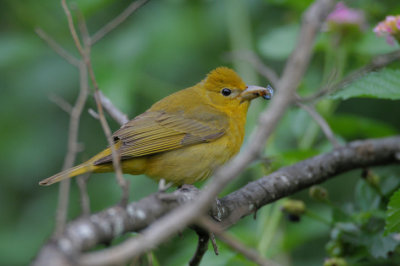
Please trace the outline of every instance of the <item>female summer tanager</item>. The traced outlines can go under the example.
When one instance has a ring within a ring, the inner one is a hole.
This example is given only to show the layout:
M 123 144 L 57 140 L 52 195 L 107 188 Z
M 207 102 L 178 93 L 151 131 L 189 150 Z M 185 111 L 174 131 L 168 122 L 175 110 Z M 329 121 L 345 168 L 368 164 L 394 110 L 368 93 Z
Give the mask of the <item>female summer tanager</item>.
M 180 91 L 162 99 L 145 112 L 124 125 L 117 131 L 113 135 L 116 150 L 121 160 L 122 171 L 133 175 L 144 174 L 157 180 L 162 178 L 177 185 L 189 184 L 208 178 L 216 168 L 222 165 L 238 152 L 243 141 L 247 111 L 251 100 L 260 96 L 270 99 L 274 91 L 269 87 L 247 86 L 233 70 L 225 67 L 219 67 L 208 74 L 206 78 L 194 86 Z M 107 148 L 84 163 L 50 177 L 41 181 L 39 185 L 50 185 L 59 181 L 89 172 L 108 172 L 113 171 L 111 149 Z

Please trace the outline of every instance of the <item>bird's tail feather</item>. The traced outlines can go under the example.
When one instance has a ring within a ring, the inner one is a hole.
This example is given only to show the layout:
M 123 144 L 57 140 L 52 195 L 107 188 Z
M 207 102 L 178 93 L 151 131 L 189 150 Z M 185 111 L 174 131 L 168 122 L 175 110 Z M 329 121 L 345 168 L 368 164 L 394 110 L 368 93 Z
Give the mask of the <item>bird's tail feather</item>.
M 78 175 L 93 171 L 95 167 L 92 163 L 93 162 L 87 161 L 89 162 L 86 162 L 71 168 L 63 171 L 39 182 L 39 185 L 46 186 L 53 184 L 62 180 L 74 177 Z

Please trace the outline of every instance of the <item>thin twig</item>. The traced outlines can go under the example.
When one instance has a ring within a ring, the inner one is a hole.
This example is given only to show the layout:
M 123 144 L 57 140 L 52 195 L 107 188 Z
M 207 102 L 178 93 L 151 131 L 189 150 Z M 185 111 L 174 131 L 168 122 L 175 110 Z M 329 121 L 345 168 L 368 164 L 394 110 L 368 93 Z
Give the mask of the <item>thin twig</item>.
M 204 255 L 208 249 L 208 245 L 210 237 L 208 232 L 201 228 L 197 227 L 194 229 L 198 236 L 198 242 L 197 247 L 195 253 L 189 262 L 189 265 L 191 266 L 195 266 L 200 265 L 200 263 Z
M 69 114 L 71 114 L 73 108 L 71 104 L 66 101 L 66 100 L 59 96 L 53 93 L 50 93 L 48 97 L 48 99 L 54 103 L 58 106 L 64 111 Z
M 297 105 L 306 111 L 315 121 L 318 124 L 328 140 L 330 141 L 334 148 L 341 146 L 337 140 L 336 139 L 332 130 L 327 122 L 316 110 L 314 106 L 310 106 L 303 104 L 299 102 L 296 102 L 296 106 Z
M 106 35 L 123 22 L 133 13 L 150 0 L 139 0 L 134 2 L 133 2 L 122 12 L 116 17 L 99 30 L 91 37 L 90 45 L 92 46 L 100 40 Z
M 303 18 L 303 22 L 297 45 L 287 63 L 282 76 L 278 84 L 277 94 L 271 102 L 267 111 L 263 111 L 261 115 L 259 125 L 249 140 L 247 148 L 232 160 L 217 170 L 213 177 L 196 200 L 173 211 L 153 223 L 150 229 L 143 230 L 139 236 L 127 240 L 123 243 L 105 250 L 93 252 L 85 255 L 82 259 L 82 264 L 101 263 L 105 264 L 110 263 L 120 263 L 150 250 L 160 243 L 166 240 L 187 226 L 195 221 L 198 216 L 205 214 L 220 191 L 252 162 L 259 156 L 264 148 L 264 144 L 293 100 L 294 93 L 306 70 L 310 59 L 314 40 L 322 22 L 325 18 L 329 11 L 333 8 L 335 1 L 331 0 L 317 0 L 308 9 Z
M 110 146 L 114 169 L 118 183 L 122 190 L 122 195 L 121 204 L 125 205 L 128 201 L 129 197 L 129 182 L 123 177 L 122 172 L 120 158 L 116 150 L 112 136 L 111 131 L 106 121 L 100 100 L 99 89 L 92 70 L 91 69 L 91 65 L 89 60 L 89 73 L 93 84 L 95 88 L 95 98 L 99 116 L 101 124 L 107 138 L 107 140 Z
M 361 168 L 392 165 L 400 165 L 400 135 L 378 139 L 359 140 L 347 143 L 347 145 L 282 168 L 268 175 L 249 183 L 237 190 L 232 192 L 219 200 L 220 209 L 222 213 L 219 224 L 224 229 L 228 228 L 246 216 L 252 215 L 255 209 L 296 193 L 300 191 L 335 178 L 346 172 Z M 141 241 L 135 241 L 136 248 L 140 248 L 146 243 L 147 239 L 143 239 L 143 233 L 152 232 L 158 220 L 167 215 L 174 209 L 181 209 L 186 206 L 195 207 L 190 202 L 197 202 L 201 192 L 195 187 L 184 186 L 169 194 L 157 192 L 130 204 L 124 208 L 120 206 L 113 206 L 93 214 L 86 218 L 80 218 L 69 222 L 68 227 L 60 238 L 48 240 L 42 247 L 33 265 L 44 266 L 59 265 L 55 261 L 74 261 L 69 264 L 92 265 L 109 265 L 121 260 L 121 256 L 127 256 L 120 249 L 116 252 L 109 251 L 103 256 L 84 251 L 93 250 L 98 244 L 120 237 L 123 233 L 134 232 L 142 232 L 137 236 Z M 128 243 L 123 243 L 121 245 L 128 245 L 128 251 L 136 250 Z M 109 230 L 117 225 L 119 230 Z M 176 229 L 174 225 L 167 230 Z M 80 235 L 76 232 L 86 232 Z M 77 254 L 73 258 L 70 254 Z M 152 248 L 157 247 L 154 243 Z M 198 213 L 198 209 L 193 210 Z
M 41 28 L 35 28 L 35 31 L 37 35 L 41 38 L 58 54 L 68 62 L 73 65 L 77 67 L 79 67 L 80 60 L 79 60 L 71 54 L 68 52 L 59 44 L 52 38 L 45 33 Z
M 82 57 L 85 58 L 85 52 L 81 44 L 77 33 L 75 28 L 72 16 L 67 4 L 66 5 L 66 0 L 61 0 L 61 4 L 66 15 L 68 23 L 68 26 L 72 37 L 74 41 L 75 45 L 79 52 Z
M 90 42 L 90 36 L 83 14 L 76 5 L 75 3 L 72 7 L 75 12 L 77 15 L 78 23 L 78 27 L 83 40 L 85 51 L 86 56 L 90 56 L 90 51 L 91 47 Z
M 104 113 L 102 104 L 100 98 L 100 90 L 96 79 L 94 73 L 91 61 L 90 52 L 91 54 L 91 43 L 85 20 L 82 13 L 78 12 L 79 23 L 84 42 L 85 47 L 86 63 L 92 83 L 95 89 L 95 99 L 100 121 L 108 141 L 111 150 L 113 161 L 113 165 L 116 176 L 117 181 L 122 191 L 122 195 L 121 204 L 125 205 L 128 203 L 129 195 L 129 182 L 123 177 L 120 159 L 120 157 L 115 148 L 114 142 L 110 128 L 106 120 Z
M 73 166 L 75 161 L 76 155 L 79 149 L 78 138 L 78 133 L 80 117 L 87 99 L 88 95 L 88 79 L 87 74 L 86 67 L 82 61 L 79 66 L 80 86 L 80 90 L 79 95 L 73 108 L 71 112 L 70 119 L 68 141 L 68 151 L 64 162 L 63 169 L 67 169 Z M 64 229 L 66 223 L 67 217 L 69 196 L 70 184 L 70 179 L 65 179 L 60 184 L 59 195 L 57 212 L 56 217 L 56 222 L 55 235 L 60 235 Z
M 209 233 L 210 237 L 210 241 L 212 244 L 215 255 L 219 255 L 219 250 L 218 246 L 216 242 L 215 236 L 213 232 L 211 232 Z
M 100 119 L 99 115 L 98 114 L 94 109 L 90 108 L 89 107 L 88 112 L 93 118 L 94 118 L 98 120 Z
M 91 61 L 90 52 L 91 54 L 91 48 L 87 29 L 83 16 L 80 12 L 79 15 L 79 27 L 83 36 L 84 43 L 85 47 L 82 47 L 74 25 L 72 16 L 70 11 L 65 1 L 66 0 L 61 0 L 64 11 L 67 17 L 70 32 L 74 40 L 75 44 L 81 55 L 86 65 L 87 70 L 90 78 L 95 90 L 94 94 L 96 103 L 97 109 L 102 127 L 105 134 L 108 142 L 110 146 L 113 163 L 114 170 L 116 174 L 116 178 L 120 187 L 122 191 L 122 196 L 121 203 L 126 204 L 128 200 L 129 196 L 129 185 L 127 181 L 123 178 L 119 155 L 117 154 L 112 136 L 112 133 L 105 118 L 99 95 L 99 87 L 95 77 Z
M 104 108 L 110 115 L 113 119 L 121 125 L 122 125 L 128 122 L 129 121 L 128 116 L 119 110 L 100 90 L 100 100 Z
M 57 53 L 63 58 L 71 64 L 79 68 L 80 60 L 75 57 L 66 51 L 62 46 L 49 36 L 40 28 L 36 28 L 35 30 L 38 35 Z M 122 125 L 129 121 L 128 116 L 119 110 L 100 90 L 100 97 L 102 104 L 106 110 L 111 116 L 111 117 L 121 125 Z M 81 31 L 85 33 L 84 36 L 85 37 L 84 42 L 88 45 L 91 40 L 88 36 L 88 32 L 87 28 L 84 23 L 80 23 Z M 52 97 L 51 100 L 58 104 L 64 110 L 70 109 L 65 106 L 58 97 Z M 84 18 L 80 12 L 80 19 Z
M 87 72 L 84 63 L 77 59 L 65 50 L 65 49 L 49 36 L 41 29 L 37 28 L 35 31 L 52 49 L 68 62 L 79 68 L 80 82 L 80 92 L 75 104 L 70 113 L 70 117 L 68 141 L 68 150 L 64 161 L 63 170 L 73 166 L 78 150 L 79 152 L 78 133 L 80 117 L 88 95 L 88 87 Z M 70 180 L 68 179 L 60 183 L 58 199 L 58 204 L 56 216 L 56 225 L 54 234 L 57 236 L 63 231 L 66 223 L 67 217 L 70 186 Z
M 248 62 L 254 67 L 256 71 L 270 81 L 271 85 L 275 88 L 277 87 L 279 81 L 279 77 L 277 73 L 271 68 L 262 62 L 260 58 L 254 53 L 250 51 L 245 51 L 247 52 L 235 52 L 227 53 L 226 57 L 228 58 L 226 59 L 238 58 L 240 59 Z
M 248 259 L 260 265 L 265 266 L 277 265 L 275 262 L 269 261 L 266 259 L 261 257 L 258 252 L 252 249 L 245 246 L 239 241 L 235 239 L 231 236 L 224 232 L 218 224 L 207 217 L 203 216 L 198 219 L 199 225 L 214 233 L 218 238 L 234 250 L 244 255 Z
M 86 216 L 90 215 L 90 199 L 87 190 L 87 182 L 90 176 L 90 174 L 84 174 L 86 175 L 78 176 L 76 180 L 78 185 L 80 195 L 81 211 L 82 215 Z
M 358 69 L 354 71 L 338 82 L 336 83 L 325 86 L 317 92 L 315 94 L 301 98 L 300 101 L 303 102 L 315 101 L 328 94 L 330 94 L 342 88 L 348 84 L 368 73 L 372 71 L 377 70 L 386 66 L 391 63 L 400 59 L 400 50 L 399 50 L 385 54 L 379 55 L 372 59 L 371 63 Z

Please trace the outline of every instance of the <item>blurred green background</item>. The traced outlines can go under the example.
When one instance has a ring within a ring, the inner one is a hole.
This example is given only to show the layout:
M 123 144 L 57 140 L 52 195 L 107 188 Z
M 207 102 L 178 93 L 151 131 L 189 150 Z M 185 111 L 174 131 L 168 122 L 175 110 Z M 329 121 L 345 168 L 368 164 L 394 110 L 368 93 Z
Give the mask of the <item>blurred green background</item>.
M 35 34 L 34 29 L 40 27 L 72 53 L 78 56 L 69 33 L 66 20 L 59 1 L 47 0 L 2 0 L 0 4 L 0 129 L 1 169 L 0 204 L 0 265 L 24 265 L 29 263 L 44 242 L 52 234 L 57 203 L 58 186 L 38 187 L 38 181 L 60 171 L 66 154 L 69 116 L 48 98 L 57 95 L 73 105 L 79 90 L 78 71 L 61 58 Z M 198 83 L 212 69 L 221 65 L 233 66 L 247 83 L 265 86 L 269 82 L 257 73 L 248 62 L 226 57 L 226 53 L 233 51 L 253 51 L 265 62 L 279 73 L 295 44 L 302 12 L 313 1 L 277 0 L 251 0 L 199 1 L 165 0 L 151 1 L 93 47 L 92 56 L 94 69 L 100 88 L 118 107 L 132 118 L 144 111 L 154 102 L 178 90 Z M 321 265 L 325 258 L 333 255 L 325 247 L 331 236 L 332 228 L 307 215 L 298 223 L 290 223 L 279 211 L 280 201 L 260 210 L 256 221 L 248 216 L 228 231 L 267 257 L 286 265 Z M 366 29 L 337 48 L 332 45 L 332 34 L 324 32 L 319 35 L 310 67 L 300 87 L 300 95 L 308 95 L 329 81 L 330 72 L 336 69 L 339 78 L 369 62 L 373 56 L 398 49 L 398 45 L 392 47 L 372 33 L 372 27 L 387 15 L 400 13 L 399 0 L 357 0 L 348 2 L 349 6 L 365 11 Z M 372 98 L 352 98 L 348 100 L 333 100 L 326 98 L 318 102 L 317 109 L 327 120 L 341 142 L 372 137 L 380 137 L 398 134 L 400 127 L 400 106 L 398 101 Z M 267 144 L 265 153 L 272 161 L 271 166 L 258 161 L 251 166 L 223 193 L 225 194 L 281 166 L 290 164 L 332 148 L 317 126 L 303 110 L 291 108 Z M 335 207 L 310 200 L 305 191 L 292 197 L 306 201 L 307 208 L 326 219 L 333 219 L 334 208 L 347 208 L 365 196 L 365 182 L 360 180 L 360 171 L 354 171 L 324 184 Z M 153 259 L 161 265 L 185 265 L 195 251 L 197 240 L 193 231 L 186 232 L 153 251 Z M 111 0 L 78 0 L 74 2 L 86 17 L 90 34 L 95 32 L 124 9 L 131 2 Z M 107 145 L 99 122 L 88 114 L 87 109 L 96 107 L 91 96 L 82 115 L 78 139 L 84 148 L 75 162 L 81 162 Z M 92 211 L 98 211 L 116 203 L 121 194 L 112 174 L 96 174 L 89 180 L 88 187 Z M 216 257 L 210 249 L 204 258 L 203 265 L 253 265 L 218 241 L 221 251 Z M 126 176 L 131 182 L 131 199 L 136 200 L 156 191 L 158 184 L 143 176 Z M 265 101 L 254 101 L 249 113 L 246 140 L 257 121 L 258 113 L 268 105 Z M 398 168 L 387 167 L 375 170 L 383 181 L 397 186 Z M 79 216 L 79 197 L 76 182 L 72 181 L 69 218 Z M 113 131 L 119 128 L 115 121 L 108 120 Z M 335 59 L 339 53 L 341 61 Z

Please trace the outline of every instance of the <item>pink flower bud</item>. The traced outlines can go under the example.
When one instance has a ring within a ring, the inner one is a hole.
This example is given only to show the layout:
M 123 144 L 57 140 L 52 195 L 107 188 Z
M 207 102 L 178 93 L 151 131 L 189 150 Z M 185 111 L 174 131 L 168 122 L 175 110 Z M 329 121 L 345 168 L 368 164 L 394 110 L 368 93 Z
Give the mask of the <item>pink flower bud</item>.
M 378 23 L 376 27 L 372 30 L 377 36 L 382 37 L 386 37 L 387 44 L 394 45 L 396 40 L 400 43 L 400 15 L 395 16 L 391 15 L 390 15 L 386 17 L 384 21 Z

